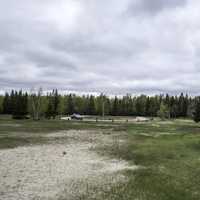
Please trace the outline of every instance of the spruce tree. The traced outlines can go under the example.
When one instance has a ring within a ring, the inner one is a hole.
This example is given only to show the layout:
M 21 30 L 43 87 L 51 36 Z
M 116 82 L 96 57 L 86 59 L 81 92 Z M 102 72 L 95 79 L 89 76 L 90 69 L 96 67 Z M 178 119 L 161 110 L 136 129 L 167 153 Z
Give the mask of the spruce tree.
M 45 113 L 46 118 L 49 119 L 52 117 L 53 113 L 53 104 L 52 97 L 52 93 L 51 93 L 47 95 L 47 101 L 48 99 L 47 103 L 48 101 L 47 105 L 47 109 Z
M 112 115 L 117 116 L 119 114 L 119 110 L 118 105 L 119 105 L 117 96 L 116 95 L 113 103 L 112 111 Z
M 3 101 L 3 114 L 11 114 L 10 111 L 11 113 L 10 108 L 10 97 L 8 93 L 6 93 L 4 98 Z
M 91 95 L 89 99 L 88 110 L 88 114 L 91 115 L 95 115 L 96 113 L 95 104 L 94 97 Z
M 52 96 L 53 100 L 52 98 L 53 104 L 53 118 L 55 119 L 58 114 L 59 103 L 60 101 L 57 89 L 55 90 L 53 90 L 53 98 Z
M 67 99 L 67 107 L 66 111 L 67 109 L 67 114 L 71 115 L 75 112 L 75 108 L 72 94 L 70 94 Z
M 200 97 L 197 97 L 195 101 L 195 106 L 193 116 L 194 121 L 198 123 L 199 121 L 200 123 Z
M 27 114 L 28 114 L 28 94 L 23 94 L 22 90 L 21 89 L 18 93 L 17 91 L 14 93 L 12 105 L 13 110 L 12 112 L 13 118 L 18 119 L 25 119 Z
M 145 109 L 145 114 L 146 116 L 150 116 L 151 115 L 150 110 L 151 103 L 150 100 L 149 95 L 146 100 Z
M 15 92 L 16 91 L 12 90 L 10 96 L 10 114 L 13 114 L 15 107 Z

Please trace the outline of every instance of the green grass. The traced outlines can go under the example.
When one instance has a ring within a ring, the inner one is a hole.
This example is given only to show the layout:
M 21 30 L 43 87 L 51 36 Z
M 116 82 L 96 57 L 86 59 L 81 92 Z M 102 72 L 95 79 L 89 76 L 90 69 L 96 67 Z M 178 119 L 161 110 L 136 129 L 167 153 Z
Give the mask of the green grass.
M 82 122 L 70 121 L 72 122 L 57 120 L 43 120 L 39 121 L 25 120 L 10 120 L 0 119 L 0 134 L 3 134 L 13 132 L 25 132 L 40 133 L 44 133 L 51 132 L 59 130 L 80 129 L 96 129 L 96 128 L 106 129 L 108 128 L 105 124 L 98 123 L 99 126 L 98 127 L 96 126 L 96 122 Z M 112 125 L 109 126 L 112 128 Z
M 9 116 L 0 116 L 0 149 L 14 148 L 20 146 L 33 145 L 38 144 L 42 144 L 46 143 L 51 142 L 49 138 L 44 136 L 48 133 L 65 130 L 76 129 L 74 130 L 104 129 L 102 130 L 107 129 L 113 128 L 113 125 L 108 123 L 98 123 L 98 127 L 96 123 L 96 122 L 73 121 L 51 120 L 42 120 L 38 121 L 28 120 L 14 120 Z
M 126 126 L 127 132 L 126 138 L 127 142 L 124 146 L 116 146 L 116 148 L 111 148 L 106 151 L 111 155 L 128 161 L 132 164 L 143 166 L 139 169 L 134 171 L 129 170 L 123 173 L 129 178 L 126 184 L 115 186 L 109 191 L 105 192 L 103 198 L 109 200 L 113 199 L 118 200 L 200 200 L 200 128 L 199 124 L 196 124 L 191 121 L 177 120 L 163 123 L 161 122 L 144 123 L 134 124 Z
M 131 164 L 135 164 L 142 167 L 137 170 L 128 170 L 123 172 L 127 179 L 127 183 L 119 184 L 106 188 L 89 186 L 87 193 L 78 199 L 85 200 L 99 199 L 110 200 L 200 200 L 200 125 L 188 120 L 179 120 L 162 122 L 158 120 L 147 123 L 126 124 L 115 127 L 112 123 L 98 123 L 98 128 L 95 122 L 68 122 L 56 120 L 34 122 L 30 120 L 26 121 L 19 121 L 8 119 L 0 118 L 0 148 L 11 148 L 30 143 L 44 143 L 43 138 L 27 138 L 9 137 L 13 132 L 22 133 L 20 132 L 35 133 L 45 133 L 58 130 L 79 129 L 103 129 L 112 128 L 119 133 L 124 133 L 120 136 L 127 141 L 122 145 L 114 145 L 110 148 L 104 149 L 105 152 L 111 156 L 127 160 Z M 93 194 L 100 194 L 95 196 Z

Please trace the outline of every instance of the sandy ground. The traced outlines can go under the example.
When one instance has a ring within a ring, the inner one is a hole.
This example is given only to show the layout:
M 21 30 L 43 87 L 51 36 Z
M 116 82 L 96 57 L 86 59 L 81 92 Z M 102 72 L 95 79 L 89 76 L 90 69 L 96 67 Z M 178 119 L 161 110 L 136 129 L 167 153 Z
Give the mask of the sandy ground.
M 127 162 L 120 160 L 111 159 L 108 157 L 102 157 L 91 149 L 97 145 L 108 145 L 112 143 L 112 137 L 95 131 L 65 131 L 49 134 L 44 137 L 57 138 L 56 141 L 50 144 L 28 146 L 11 149 L 6 149 L 0 150 L 0 200 L 44 200 L 75 199 L 83 193 L 87 192 L 88 185 L 97 186 L 101 185 L 106 186 L 120 182 L 125 181 L 125 177 L 119 172 L 125 169 L 136 169 L 136 166 L 129 166 Z

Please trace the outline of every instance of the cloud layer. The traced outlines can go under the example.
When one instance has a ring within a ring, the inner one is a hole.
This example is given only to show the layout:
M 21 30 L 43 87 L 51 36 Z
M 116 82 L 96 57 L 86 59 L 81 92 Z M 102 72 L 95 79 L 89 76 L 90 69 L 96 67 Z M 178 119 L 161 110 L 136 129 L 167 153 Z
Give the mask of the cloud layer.
M 60 0 L 56 1 L 50 0 L 23 0 L 19 1 L 15 0 L 0 0 L 0 86 L 0 90 L 7 90 L 11 88 L 21 88 L 28 89 L 41 86 L 46 90 L 57 88 L 61 90 L 83 92 L 103 92 L 111 94 L 140 93 L 161 93 L 165 92 L 174 93 L 186 92 L 192 94 L 199 94 L 200 88 L 200 27 L 199 23 L 200 15 L 200 2 L 196 0 L 122 0 Z

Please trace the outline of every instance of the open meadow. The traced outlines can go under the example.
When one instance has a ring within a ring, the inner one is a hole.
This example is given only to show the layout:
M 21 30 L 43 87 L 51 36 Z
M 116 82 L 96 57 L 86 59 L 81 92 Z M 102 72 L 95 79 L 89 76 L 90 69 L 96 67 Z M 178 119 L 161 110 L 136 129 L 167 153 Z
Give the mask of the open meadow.
M 116 121 L 112 122 L 78 121 L 44 120 L 39 121 L 25 120 L 14 120 L 9 117 L 0 117 L 0 200 L 7 200 L 102 200 L 200 200 L 200 125 L 190 120 L 182 119 L 163 121 L 157 119 L 147 122 L 132 122 L 130 117 L 129 123 Z

